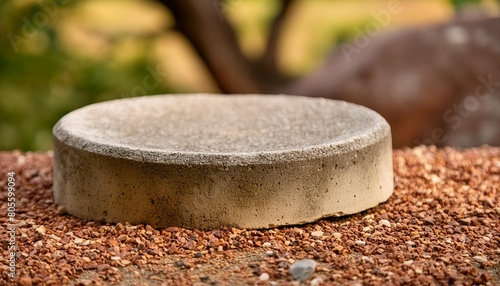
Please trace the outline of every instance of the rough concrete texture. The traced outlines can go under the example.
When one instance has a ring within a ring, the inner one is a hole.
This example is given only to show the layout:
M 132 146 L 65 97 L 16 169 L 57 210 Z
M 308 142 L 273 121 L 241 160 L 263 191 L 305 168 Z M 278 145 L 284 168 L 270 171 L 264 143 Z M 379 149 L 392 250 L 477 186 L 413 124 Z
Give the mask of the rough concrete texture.
M 148 224 L 157 227 L 177 226 L 204 229 L 232 226 L 244 228 L 261 228 L 310 222 L 325 217 L 355 213 L 374 206 L 388 199 L 393 190 L 392 153 L 389 125 L 380 115 L 366 108 L 345 102 L 315 98 L 275 95 L 163 95 L 117 100 L 90 105 L 67 114 L 54 126 L 54 195 L 56 203 L 64 207 L 68 213 L 85 219 Z

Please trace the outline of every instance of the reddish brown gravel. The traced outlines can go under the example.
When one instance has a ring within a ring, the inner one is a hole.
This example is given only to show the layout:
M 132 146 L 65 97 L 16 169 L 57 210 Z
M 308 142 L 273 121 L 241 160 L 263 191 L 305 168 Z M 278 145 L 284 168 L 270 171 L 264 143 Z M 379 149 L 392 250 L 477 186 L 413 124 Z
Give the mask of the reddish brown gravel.
M 315 259 L 318 265 L 315 274 L 307 281 L 306 285 L 500 285 L 500 148 L 488 147 L 458 151 L 450 148 L 420 147 L 394 151 L 395 192 L 388 202 L 362 213 L 342 218 L 325 219 L 313 224 L 265 230 L 225 229 L 209 231 L 190 230 L 174 227 L 156 230 L 147 225 L 109 224 L 83 221 L 66 214 L 54 204 L 52 196 L 52 153 L 0 152 L 1 224 L 2 255 L 0 261 L 2 285 L 14 284 L 25 285 L 106 285 L 110 284 L 129 285 L 298 285 L 289 272 L 289 266 L 295 261 L 306 258 Z M 16 242 L 18 247 L 15 280 L 9 279 L 9 243 L 7 207 L 7 172 L 15 172 L 16 186 Z

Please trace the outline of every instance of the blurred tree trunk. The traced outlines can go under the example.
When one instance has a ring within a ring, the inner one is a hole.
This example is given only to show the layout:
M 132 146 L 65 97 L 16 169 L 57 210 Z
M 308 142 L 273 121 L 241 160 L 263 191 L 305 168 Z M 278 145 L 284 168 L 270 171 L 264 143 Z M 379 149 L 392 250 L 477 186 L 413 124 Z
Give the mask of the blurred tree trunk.
M 279 70 L 276 63 L 277 46 L 281 29 L 294 0 L 283 0 L 281 9 L 273 22 L 268 39 L 267 49 L 261 59 L 253 61 L 244 56 L 238 44 L 233 30 L 225 19 L 221 3 L 217 1 L 185 0 L 158 0 L 172 11 L 176 21 L 176 27 L 193 45 L 213 75 L 221 90 L 227 93 L 282 93 L 345 100 L 372 108 L 386 118 L 392 127 L 394 147 L 422 144 L 471 146 L 486 143 L 500 146 L 500 18 L 486 18 L 464 21 L 457 21 L 435 26 L 403 30 L 366 39 L 366 46 L 353 43 L 345 44 L 331 54 L 322 67 L 310 74 L 298 79 L 287 79 Z
M 221 21 L 219 13 L 222 13 L 216 1 L 182 0 L 161 0 L 161 2 L 171 10 L 176 20 L 176 28 L 185 35 L 192 44 L 213 75 L 219 86 L 224 92 L 231 93 L 236 93 L 240 90 L 252 93 L 259 93 L 262 89 L 262 85 L 257 78 L 256 72 L 253 70 L 252 65 L 243 55 L 241 50 L 238 45 L 235 34 L 226 21 Z

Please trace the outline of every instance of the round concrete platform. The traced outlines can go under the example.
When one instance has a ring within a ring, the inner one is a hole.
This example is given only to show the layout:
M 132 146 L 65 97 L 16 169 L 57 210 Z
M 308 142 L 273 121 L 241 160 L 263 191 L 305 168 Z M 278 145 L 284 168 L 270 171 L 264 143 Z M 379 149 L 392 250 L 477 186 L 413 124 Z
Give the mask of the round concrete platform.
M 67 114 L 54 126 L 54 195 L 56 203 L 65 208 L 68 213 L 86 219 L 149 225 L 156 227 L 178 226 L 203 229 L 231 226 L 246 228 L 261 228 L 310 222 L 321 218 L 355 213 L 377 205 L 389 198 L 393 190 L 392 155 L 390 128 L 386 121 L 372 110 L 345 102 L 317 98 L 277 95 L 161 95 L 116 100 L 90 105 Z

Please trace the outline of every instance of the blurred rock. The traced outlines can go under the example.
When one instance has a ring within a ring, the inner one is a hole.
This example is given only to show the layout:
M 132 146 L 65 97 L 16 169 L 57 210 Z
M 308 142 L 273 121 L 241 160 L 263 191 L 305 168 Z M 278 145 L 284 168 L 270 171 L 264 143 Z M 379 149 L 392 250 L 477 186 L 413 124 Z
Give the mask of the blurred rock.
M 316 266 L 316 262 L 314 260 L 308 259 L 304 259 L 293 263 L 290 267 L 290 271 L 293 277 L 297 280 L 301 282 L 303 282 L 307 280 L 315 271 Z

